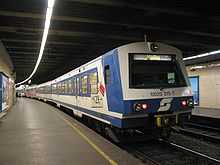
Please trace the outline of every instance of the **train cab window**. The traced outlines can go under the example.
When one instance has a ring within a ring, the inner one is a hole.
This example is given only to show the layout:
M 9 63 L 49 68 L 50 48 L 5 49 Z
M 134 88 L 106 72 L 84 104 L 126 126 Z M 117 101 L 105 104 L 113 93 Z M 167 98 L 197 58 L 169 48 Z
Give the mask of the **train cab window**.
M 97 94 L 98 92 L 98 81 L 97 72 L 92 72 L 94 73 L 90 73 L 89 78 L 91 90 L 91 94 Z
M 105 84 L 110 84 L 111 83 L 111 79 L 110 66 L 108 65 L 106 65 L 104 69 L 104 74 Z
M 82 76 L 81 79 L 81 92 L 83 95 L 87 94 L 87 90 L 88 92 L 87 88 L 88 76 L 86 75 L 84 76 Z
M 186 82 L 179 64 L 174 55 L 163 55 L 141 54 L 130 54 L 129 59 L 129 87 L 132 88 L 158 88 L 181 87 L 186 86 Z

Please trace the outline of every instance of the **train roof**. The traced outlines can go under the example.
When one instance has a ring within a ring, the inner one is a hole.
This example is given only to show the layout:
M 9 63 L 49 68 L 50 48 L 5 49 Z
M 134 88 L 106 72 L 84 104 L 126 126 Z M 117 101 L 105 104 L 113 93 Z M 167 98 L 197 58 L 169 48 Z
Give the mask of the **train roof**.
M 132 43 L 127 44 L 123 45 L 122 45 L 114 49 L 113 49 L 98 57 L 93 60 L 86 63 L 70 71 L 63 75 L 58 77 L 53 80 L 43 83 L 37 86 L 40 87 L 45 86 L 59 82 L 69 78 L 73 76 L 76 72 L 79 73 L 79 70 L 82 68 L 84 68 L 90 64 L 95 62 L 101 59 L 103 56 L 116 49 L 120 50 L 120 49 L 124 48 L 128 47 L 127 48 L 141 45 L 145 44 L 146 45 L 146 49 L 151 43 L 154 43 L 167 48 L 170 49 L 172 49 L 180 53 L 181 55 L 181 51 L 175 47 L 170 45 L 158 42 L 134 42 Z M 34 88 L 36 87 L 35 85 Z

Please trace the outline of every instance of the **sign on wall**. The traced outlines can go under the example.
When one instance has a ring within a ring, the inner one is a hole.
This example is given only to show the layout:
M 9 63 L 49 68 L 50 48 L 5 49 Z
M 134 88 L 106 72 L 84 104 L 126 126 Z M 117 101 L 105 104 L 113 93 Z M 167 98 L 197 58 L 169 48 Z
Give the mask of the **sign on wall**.
M 192 76 L 194 77 L 189 77 L 190 82 L 191 84 L 193 95 L 194 101 L 194 105 L 199 105 L 199 76 Z
M 1 103 L 0 108 L 0 112 L 5 110 L 7 109 L 9 104 L 8 105 L 9 97 L 9 92 L 8 94 L 9 90 L 9 85 L 8 78 L 2 74 L 0 74 L 0 105 Z

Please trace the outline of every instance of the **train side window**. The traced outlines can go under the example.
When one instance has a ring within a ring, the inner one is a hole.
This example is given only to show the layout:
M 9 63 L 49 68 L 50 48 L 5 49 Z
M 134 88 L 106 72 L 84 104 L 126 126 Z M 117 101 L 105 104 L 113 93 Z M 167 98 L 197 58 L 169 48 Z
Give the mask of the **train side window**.
M 72 90 L 73 86 L 72 84 L 72 80 L 71 79 L 66 81 L 68 81 L 68 94 L 72 94 Z
M 110 84 L 111 83 L 111 79 L 110 66 L 108 65 L 106 65 L 104 69 L 104 74 L 105 84 Z
M 54 84 L 54 94 L 57 94 L 57 84 Z
M 65 91 L 65 85 L 63 81 L 61 84 L 61 93 L 63 94 Z
M 87 86 L 88 76 L 86 75 L 84 76 L 82 76 L 81 79 L 81 91 L 83 95 L 86 95 L 88 90 L 87 91 Z
M 48 85 L 48 94 L 51 94 L 52 88 L 51 90 L 51 85 Z
M 60 85 L 60 94 L 64 93 L 63 92 L 63 82 L 61 82 Z
M 58 86 L 58 94 L 62 93 L 61 92 L 61 83 L 59 83 Z
M 77 86 L 76 79 L 74 76 L 73 83 L 73 93 L 76 97 L 77 93 L 77 87 L 76 84 Z
M 52 84 L 52 94 L 54 94 L 55 88 L 55 84 Z
M 59 94 L 63 93 L 62 92 L 62 85 L 60 81 L 59 86 Z
M 55 93 L 59 94 L 60 92 L 60 83 L 57 83 L 57 92 Z
M 60 81 L 59 86 L 59 94 L 63 93 L 62 92 L 62 85 Z
M 48 86 L 50 85 L 46 86 L 46 94 L 49 94 L 50 92 L 50 86 Z
M 72 78 L 71 81 L 72 86 L 72 90 L 71 91 L 74 96 L 75 94 L 75 78 Z
M 62 93 L 65 94 L 65 81 L 63 81 L 62 84 Z
M 65 82 L 64 80 L 65 92 L 63 93 L 68 94 L 68 80 L 66 80 Z
M 90 73 L 89 78 L 91 90 L 91 94 L 97 94 L 98 92 L 98 79 L 97 72 L 92 72 L 94 73 Z

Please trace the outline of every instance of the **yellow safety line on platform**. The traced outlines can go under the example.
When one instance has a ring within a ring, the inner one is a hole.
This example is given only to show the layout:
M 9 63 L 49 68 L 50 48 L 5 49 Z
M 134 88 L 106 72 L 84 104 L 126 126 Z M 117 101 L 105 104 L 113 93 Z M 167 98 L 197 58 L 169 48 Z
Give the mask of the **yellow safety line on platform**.
M 66 119 L 61 115 L 57 112 L 56 112 L 60 118 L 64 120 L 66 123 L 68 125 L 74 130 L 86 141 L 102 156 L 103 157 L 112 165 L 118 165 L 118 163 L 117 163 L 113 160 L 95 144 L 85 135 L 76 127 L 69 121 Z

